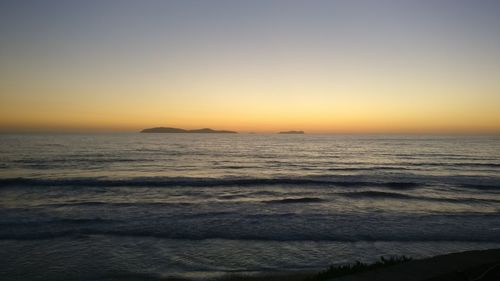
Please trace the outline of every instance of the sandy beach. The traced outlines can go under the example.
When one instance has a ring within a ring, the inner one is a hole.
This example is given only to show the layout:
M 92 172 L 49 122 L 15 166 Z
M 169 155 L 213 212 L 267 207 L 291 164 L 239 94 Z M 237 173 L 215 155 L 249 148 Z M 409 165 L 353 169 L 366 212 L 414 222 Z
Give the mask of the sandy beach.
M 380 280 L 389 281 L 395 280 L 418 281 L 429 281 L 468 280 L 473 281 L 500 280 L 500 249 L 491 249 L 493 250 L 475 251 L 471 251 L 442 255 L 426 259 L 416 260 L 403 264 L 395 266 L 344 277 L 335 279 L 345 281 L 376 281 Z

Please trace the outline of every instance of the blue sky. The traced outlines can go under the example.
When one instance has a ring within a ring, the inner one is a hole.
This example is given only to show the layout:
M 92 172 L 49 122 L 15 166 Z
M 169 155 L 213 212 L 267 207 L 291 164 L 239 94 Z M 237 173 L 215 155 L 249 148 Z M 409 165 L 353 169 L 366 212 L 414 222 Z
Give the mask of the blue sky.
M 214 124 L 224 127 L 274 130 L 297 126 L 319 131 L 396 130 L 411 130 L 498 130 L 500 83 L 500 1 L 383 1 L 356 0 L 342 1 L 189 1 L 4 1 L 0 1 L 0 66 L 3 114 L 0 128 L 110 128 L 128 130 L 151 124 L 166 124 L 193 127 Z M 389 124 L 396 117 L 402 124 Z M 429 126 L 436 119 L 439 126 Z M 145 97 L 150 103 L 139 102 Z

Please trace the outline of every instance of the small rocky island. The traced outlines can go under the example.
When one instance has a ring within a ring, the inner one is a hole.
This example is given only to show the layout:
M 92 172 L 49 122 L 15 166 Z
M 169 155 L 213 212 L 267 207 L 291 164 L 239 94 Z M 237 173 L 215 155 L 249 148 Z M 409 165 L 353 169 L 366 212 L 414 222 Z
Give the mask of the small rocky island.
M 279 134 L 305 134 L 305 132 L 303 131 L 283 131 L 281 132 L 277 133 Z
M 235 134 L 238 133 L 234 131 L 220 130 L 215 130 L 208 128 L 189 130 L 177 128 L 165 127 L 156 127 L 154 128 L 150 128 L 144 129 L 140 132 L 143 133 L 203 133 L 224 134 Z

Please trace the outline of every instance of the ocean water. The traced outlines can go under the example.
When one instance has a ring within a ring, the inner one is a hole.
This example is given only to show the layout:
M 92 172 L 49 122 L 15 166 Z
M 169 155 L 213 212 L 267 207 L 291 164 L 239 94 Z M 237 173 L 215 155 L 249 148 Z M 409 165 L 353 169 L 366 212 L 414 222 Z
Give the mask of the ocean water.
M 106 280 L 128 276 L 155 278 L 169 277 L 206 278 L 228 273 L 247 273 L 290 270 L 317 270 L 333 264 L 357 260 L 371 261 L 382 255 L 409 255 L 417 258 L 457 251 L 500 247 L 500 136 L 380 136 L 221 134 L 137 134 L 67 135 L 0 135 L 0 280 Z

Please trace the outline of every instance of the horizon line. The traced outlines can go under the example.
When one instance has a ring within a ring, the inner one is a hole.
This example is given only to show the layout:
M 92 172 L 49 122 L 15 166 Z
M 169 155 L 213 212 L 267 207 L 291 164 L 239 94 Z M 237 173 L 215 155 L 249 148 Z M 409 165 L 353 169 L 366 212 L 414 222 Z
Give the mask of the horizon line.
M 382 131 L 322 131 L 310 131 L 299 129 L 284 129 L 282 130 L 265 131 L 247 130 L 238 131 L 236 130 L 231 130 L 241 135 L 256 134 L 266 135 L 275 134 L 286 131 L 303 131 L 305 135 L 425 135 L 448 136 L 500 136 L 500 131 L 457 131 L 438 131 L 434 130 L 424 131 Z M 142 129 L 134 130 L 90 129 L 71 129 L 53 130 L 49 129 L 31 130 L 4 130 L 0 129 L 0 135 L 21 135 L 64 134 L 103 134 L 101 135 L 110 134 L 141 134 Z M 151 134 L 156 134 L 169 135 L 169 133 L 153 133 Z M 182 133 L 170 133 L 171 134 L 184 134 Z M 194 133 L 185 133 L 189 135 Z M 223 131 L 227 129 L 219 129 Z

